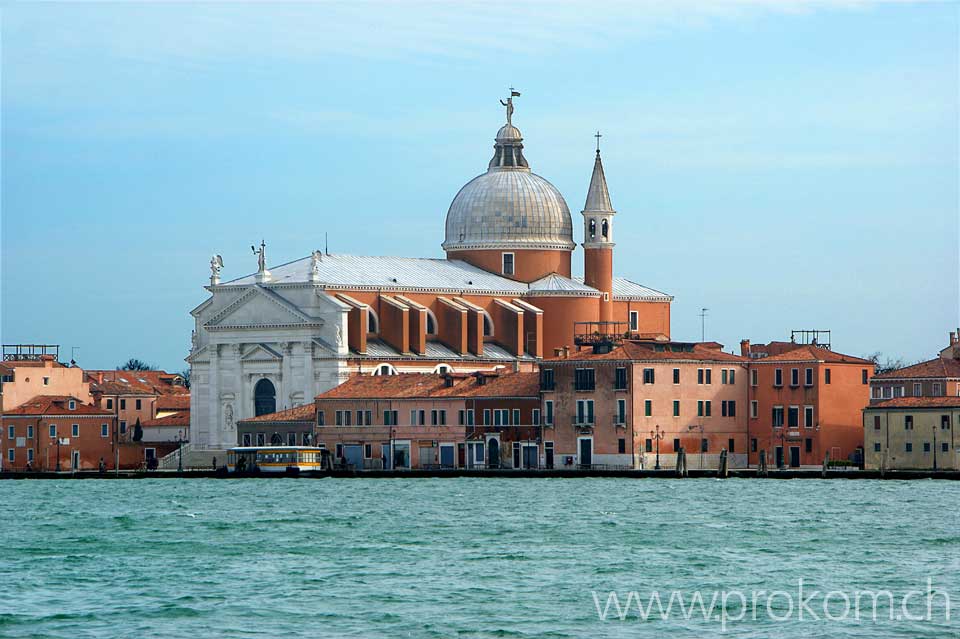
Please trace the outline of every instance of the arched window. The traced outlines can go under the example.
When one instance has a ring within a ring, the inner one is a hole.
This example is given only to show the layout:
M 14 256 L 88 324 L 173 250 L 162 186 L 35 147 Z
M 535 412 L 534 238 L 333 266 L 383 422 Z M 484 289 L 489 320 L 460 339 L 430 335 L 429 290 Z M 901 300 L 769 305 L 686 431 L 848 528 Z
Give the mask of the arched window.
M 433 369 L 433 373 L 441 375 L 449 373 L 453 373 L 455 372 L 454 368 L 447 364 L 439 364 Z
M 436 317 L 430 309 L 426 309 L 426 335 L 436 335 L 438 326 Z
M 609 227 L 607 218 L 602 220 L 601 229 L 602 237 L 607 240 L 609 236 Z
M 592 217 L 589 222 L 589 233 L 590 239 L 595 239 L 596 235 L 596 220 Z
M 269 379 L 263 378 L 256 383 L 254 390 L 255 416 L 258 416 L 271 413 L 276 412 L 276 394 L 274 385 Z
M 367 312 L 368 319 L 367 323 L 368 325 L 367 329 L 368 333 L 372 333 L 375 334 L 379 333 L 379 319 L 373 309 L 368 307 Z
M 388 375 L 397 375 L 398 372 L 394 366 L 385 363 L 376 366 L 372 374 L 373 376 Z
M 492 337 L 494 334 L 494 325 L 491 318 L 485 310 L 483 313 L 484 320 L 483 325 L 484 337 Z

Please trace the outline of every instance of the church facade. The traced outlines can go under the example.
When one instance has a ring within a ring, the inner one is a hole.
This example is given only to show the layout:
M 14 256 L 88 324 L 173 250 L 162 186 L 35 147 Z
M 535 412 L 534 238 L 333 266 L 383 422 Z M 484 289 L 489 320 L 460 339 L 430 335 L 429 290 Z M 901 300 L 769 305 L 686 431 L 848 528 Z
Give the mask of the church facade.
M 266 246 L 256 249 L 259 270 L 253 274 L 222 283 L 218 256 L 211 260 L 210 297 L 191 312 L 196 325 L 188 361 L 191 367 L 191 440 L 194 447 L 221 448 L 237 445 L 236 421 L 313 402 L 314 397 L 355 375 L 492 371 L 498 369 L 534 371 L 541 359 L 573 347 L 579 323 L 595 323 L 593 328 L 637 337 L 669 339 L 671 296 L 613 274 L 614 215 L 598 147 L 582 216 L 584 260 L 582 277 L 573 275 L 573 221 L 565 199 L 551 183 L 532 172 L 523 153 L 523 136 L 512 123 L 513 96 L 507 100 L 507 123 L 498 130 L 488 170 L 467 183 L 455 196 L 445 219 L 444 259 L 341 255 L 314 251 L 310 256 L 267 269 Z

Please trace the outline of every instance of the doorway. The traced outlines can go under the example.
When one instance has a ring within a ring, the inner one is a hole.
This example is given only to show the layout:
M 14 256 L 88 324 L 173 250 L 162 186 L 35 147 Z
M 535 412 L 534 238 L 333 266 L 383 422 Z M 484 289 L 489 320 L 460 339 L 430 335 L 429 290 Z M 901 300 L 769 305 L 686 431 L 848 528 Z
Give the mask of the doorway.
M 593 439 L 588 437 L 578 439 L 579 457 L 579 466 L 588 468 L 592 465 Z
M 790 467 L 795 468 L 800 466 L 800 446 L 790 446 Z
M 775 449 L 775 464 L 776 468 L 783 468 L 784 464 L 784 452 L 782 446 L 777 446 Z
M 78 471 L 80 468 L 80 452 L 75 449 L 72 453 L 71 463 L 71 467 L 73 471 Z
M 538 447 L 534 444 L 522 444 L 523 468 L 539 468 L 539 452 Z
M 498 468 L 500 465 L 500 451 L 499 440 L 495 438 L 490 438 L 487 443 L 487 468 Z
M 440 466 L 443 468 L 455 468 L 454 457 L 454 453 L 455 449 L 453 444 L 440 444 Z
M 554 468 L 554 442 L 546 442 L 544 445 L 544 450 L 545 464 L 546 468 L 550 469 Z

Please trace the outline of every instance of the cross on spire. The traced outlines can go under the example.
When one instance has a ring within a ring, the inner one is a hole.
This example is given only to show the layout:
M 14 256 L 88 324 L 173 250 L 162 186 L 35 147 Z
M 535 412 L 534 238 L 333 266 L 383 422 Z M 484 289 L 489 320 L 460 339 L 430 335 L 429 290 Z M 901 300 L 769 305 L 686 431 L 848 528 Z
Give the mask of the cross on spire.
M 596 147 L 596 151 L 599 155 L 600 147 L 600 139 L 602 136 L 598 129 L 594 137 L 597 139 Z

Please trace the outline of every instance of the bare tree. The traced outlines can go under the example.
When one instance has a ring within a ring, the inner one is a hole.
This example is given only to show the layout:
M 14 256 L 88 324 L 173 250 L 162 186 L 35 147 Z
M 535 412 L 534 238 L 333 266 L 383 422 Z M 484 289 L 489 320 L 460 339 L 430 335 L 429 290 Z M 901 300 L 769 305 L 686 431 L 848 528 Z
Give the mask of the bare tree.
M 135 358 L 131 358 L 117 368 L 120 370 L 145 371 L 155 370 L 155 367 L 142 360 Z
M 894 358 L 885 355 L 878 351 L 864 357 L 873 362 L 875 367 L 875 374 L 882 374 L 903 368 L 907 366 L 908 362 L 902 358 Z
M 187 368 L 180 371 L 178 375 L 183 378 L 184 382 L 184 386 L 189 389 L 191 385 L 191 368 Z

